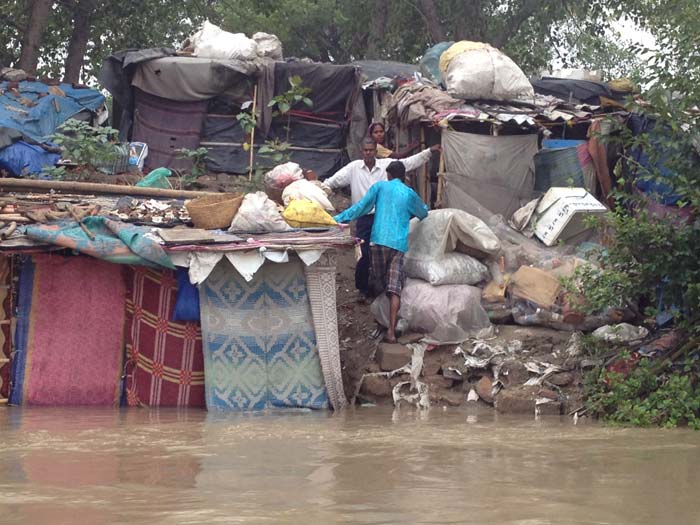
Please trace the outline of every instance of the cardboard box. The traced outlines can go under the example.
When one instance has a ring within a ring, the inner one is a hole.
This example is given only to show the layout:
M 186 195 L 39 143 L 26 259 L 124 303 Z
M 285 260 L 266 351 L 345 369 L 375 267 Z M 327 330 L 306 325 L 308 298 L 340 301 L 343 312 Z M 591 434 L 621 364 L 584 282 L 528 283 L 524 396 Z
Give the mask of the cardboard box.
M 590 228 L 584 224 L 584 218 L 593 214 L 600 214 L 605 213 L 609 210 L 593 196 L 583 188 L 566 188 L 556 187 L 548 190 L 541 200 L 535 212 L 533 229 L 536 236 L 547 246 L 552 246 L 560 240 L 565 241 Z

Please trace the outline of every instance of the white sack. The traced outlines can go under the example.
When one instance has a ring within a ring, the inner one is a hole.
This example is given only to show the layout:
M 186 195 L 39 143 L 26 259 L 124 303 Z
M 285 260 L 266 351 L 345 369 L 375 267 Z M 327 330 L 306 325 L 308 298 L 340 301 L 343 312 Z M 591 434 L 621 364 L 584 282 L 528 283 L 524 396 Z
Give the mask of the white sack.
M 464 254 L 456 253 L 449 253 L 435 260 L 423 261 L 405 257 L 404 269 L 407 276 L 424 280 L 432 285 L 463 284 L 474 285 L 488 278 L 490 273 L 487 267 L 474 258 Z
M 259 57 L 266 57 L 275 60 L 282 60 L 283 56 L 282 43 L 276 35 L 263 32 L 257 32 L 252 35 L 252 39 L 257 43 L 257 53 Z
M 280 213 L 276 204 L 263 192 L 258 192 L 247 194 L 244 198 L 239 209 L 233 219 L 228 232 L 281 232 L 293 229 L 286 222 Z
M 282 199 L 285 206 L 289 205 L 290 201 L 295 199 L 300 200 L 305 199 L 315 202 L 327 211 L 332 212 L 336 210 L 329 200 L 325 192 L 319 185 L 307 180 L 303 179 L 293 182 L 286 186 L 282 194 Z
M 534 89 L 523 72 L 510 58 L 491 46 L 483 48 L 476 49 L 456 55 L 450 62 L 444 80 L 449 94 L 457 98 L 468 99 L 482 99 L 505 100 L 534 97 Z
M 258 55 L 257 43 L 253 40 L 247 37 L 242 33 L 231 33 L 223 30 L 219 27 L 206 20 L 202 25 L 201 29 L 192 36 L 190 40 L 194 48 L 194 55 L 201 58 L 255 60 Z
M 481 220 L 461 210 L 455 209 L 440 209 L 430 211 L 427 217 L 419 222 L 416 218 L 412 221 L 409 236 L 409 249 L 406 255 L 406 260 L 411 259 L 419 261 L 436 260 L 451 252 L 458 251 L 471 255 L 484 257 L 497 255 L 501 249 L 500 241 L 487 225 Z
M 417 279 L 407 279 L 401 295 L 401 305 L 398 317 L 407 320 L 409 330 L 426 334 L 424 341 L 439 344 L 457 344 L 477 335 L 479 331 L 491 327 L 488 316 L 481 304 L 481 289 L 467 285 L 457 285 L 435 286 Z M 388 326 L 389 301 L 386 295 L 382 294 L 371 304 L 371 311 L 377 321 L 384 326 Z

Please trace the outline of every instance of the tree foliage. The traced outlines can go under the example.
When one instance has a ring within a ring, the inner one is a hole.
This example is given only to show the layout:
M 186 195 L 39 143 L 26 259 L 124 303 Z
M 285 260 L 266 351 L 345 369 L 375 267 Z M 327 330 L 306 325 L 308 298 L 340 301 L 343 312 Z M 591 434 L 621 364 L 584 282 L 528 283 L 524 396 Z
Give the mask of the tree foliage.
M 605 31 L 624 10 L 619 0 L 469 0 L 229 0 L 190 0 L 183 2 L 172 0 L 58 0 L 42 23 L 38 55 L 38 74 L 56 77 L 84 63 L 83 79 L 94 75 L 104 57 L 120 49 L 172 45 L 182 40 L 206 18 L 230 31 L 250 34 L 260 31 L 277 34 L 282 41 L 287 56 L 307 57 L 320 61 L 342 63 L 362 59 L 380 59 L 416 62 L 428 47 L 440 41 L 467 39 L 485 41 L 503 49 L 528 73 L 536 73 L 550 64 L 560 48 L 567 47 L 578 51 L 566 58 L 569 65 L 604 66 L 620 62 L 610 58 L 614 37 Z M 18 64 L 22 44 L 34 22 L 30 15 L 43 0 L 6 0 L 0 18 L 0 61 L 2 65 Z M 657 27 L 658 10 L 645 0 L 635 0 L 641 4 L 638 17 L 644 25 Z

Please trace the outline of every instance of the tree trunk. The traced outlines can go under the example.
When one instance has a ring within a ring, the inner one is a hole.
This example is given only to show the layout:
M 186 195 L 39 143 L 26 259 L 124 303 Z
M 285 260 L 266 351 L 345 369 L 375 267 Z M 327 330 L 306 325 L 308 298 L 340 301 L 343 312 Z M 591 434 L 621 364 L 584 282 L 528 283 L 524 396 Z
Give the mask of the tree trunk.
M 447 40 L 444 29 L 440 20 L 434 0 L 420 0 L 419 5 L 433 44 Z
M 30 12 L 26 30 L 22 39 L 21 52 L 18 67 L 31 74 L 36 72 L 39 51 L 43 34 L 47 24 L 53 0 L 32 0 L 29 5 Z
M 80 74 L 83 64 L 91 31 L 91 24 L 96 5 L 96 0 L 76 0 L 73 10 L 73 30 L 69 44 L 65 66 L 64 82 L 73 83 L 79 82 Z
M 484 41 L 489 20 L 485 20 L 483 2 L 479 0 L 466 1 L 461 3 L 459 16 L 456 21 L 455 30 L 453 34 L 456 41 L 465 40 L 478 41 Z
M 376 9 L 372 18 L 371 23 L 370 31 L 365 58 L 370 59 L 378 59 L 382 58 L 380 50 L 381 44 L 385 39 L 384 35 L 386 30 L 389 8 L 387 0 L 377 0 L 375 3 Z

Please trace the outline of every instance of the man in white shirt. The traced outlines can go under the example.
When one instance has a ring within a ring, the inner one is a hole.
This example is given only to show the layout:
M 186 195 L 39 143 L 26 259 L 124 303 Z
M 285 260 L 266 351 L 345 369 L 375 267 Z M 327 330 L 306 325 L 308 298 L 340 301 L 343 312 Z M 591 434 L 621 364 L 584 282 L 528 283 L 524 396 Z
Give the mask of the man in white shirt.
M 391 158 L 381 159 L 376 158 L 376 144 L 373 139 L 368 137 L 363 141 L 362 148 L 363 159 L 352 161 L 323 182 L 333 190 L 350 185 L 351 193 L 351 201 L 353 205 L 363 198 L 371 186 L 376 182 L 387 180 L 386 168 L 396 160 Z M 357 263 L 355 273 L 355 285 L 363 298 L 369 297 L 369 275 L 370 261 L 369 246 L 372 227 L 374 220 L 374 214 L 369 214 L 358 219 L 356 226 L 356 235 L 363 240 L 361 247 L 362 256 Z M 436 145 L 417 154 L 401 160 L 407 172 L 416 169 L 430 160 L 432 152 L 440 150 L 440 146 Z

